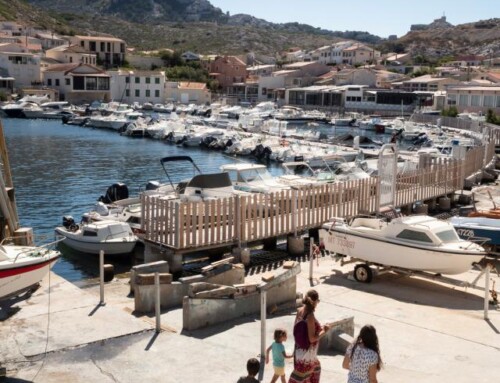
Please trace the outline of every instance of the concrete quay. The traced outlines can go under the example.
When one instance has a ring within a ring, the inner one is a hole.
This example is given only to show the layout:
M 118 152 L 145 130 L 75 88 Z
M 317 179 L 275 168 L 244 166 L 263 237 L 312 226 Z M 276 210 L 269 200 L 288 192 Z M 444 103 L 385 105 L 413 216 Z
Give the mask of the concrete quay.
M 189 332 L 182 330 L 182 307 L 166 310 L 161 315 L 163 331 L 157 335 L 154 330 L 154 312 L 147 316 L 133 316 L 134 299 L 127 296 L 130 289 L 127 279 L 116 279 L 105 286 L 105 306 L 99 306 L 99 284 L 80 289 L 52 273 L 32 296 L 0 310 L 0 363 L 7 368 L 6 382 L 126 382 L 149 381 L 174 382 L 234 382 L 245 373 L 246 359 L 258 356 L 260 348 L 260 320 L 258 316 L 247 317 L 220 325 Z M 356 334 L 365 323 L 373 324 L 378 330 L 384 367 L 379 374 L 379 382 L 494 382 L 500 375 L 500 309 L 490 306 L 488 322 L 483 319 L 483 291 L 390 273 L 376 277 L 370 285 L 348 280 L 347 275 L 354 265 L 341 266 L 329 257 L 324 257 L 314 264 L 312 285 L 319 291 L 321 302 L 317 309 L 317 318 L 324 323 L 343 316 L 354 316 Z M 346 381 L 347 371 L 341 368 L 342 355 L 329 352 L 320 356 L 322 367 L 322 382 Z M 293 348 L 292 331 L 294 311 L 278 311 L 267 319 L 267 342 L 271 343 L 274 329 L 281 326 L 289 330 L 289 337 L 285 348 Z M 309 277 L 309 262 L 301 262 L 302 271 L 297 277 L 297 291 L 305 292 L 312 286 Z M 263 273 L 273 268 L 269 265 L 250 269 L 245 282 L 260 282 Z M 471 282 L 480 272 L 472 270 L 455 278 Z M 264 368 L 263 381 L 270 381 L 272 374 L 272 365 Z M 500 278 L 492 272 L 496 290 L 500 285 Z M 286 367 L 287 375 L 292 371 L 292 362 L 288 360 Z M 477 284 L 484 287 L 484 277 Z

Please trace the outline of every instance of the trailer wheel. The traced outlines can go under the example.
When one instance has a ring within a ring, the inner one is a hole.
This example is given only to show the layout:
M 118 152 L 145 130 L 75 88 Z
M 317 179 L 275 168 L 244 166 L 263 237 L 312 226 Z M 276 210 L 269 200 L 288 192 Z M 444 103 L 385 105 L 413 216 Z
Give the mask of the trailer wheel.
M 355 267 L 354 272 L 354 277 L 356 281 L 363 283 L 369 283 L 372 281 L 373 275 L 371 268 L 368 265 L 364 264 L 360 264 Z

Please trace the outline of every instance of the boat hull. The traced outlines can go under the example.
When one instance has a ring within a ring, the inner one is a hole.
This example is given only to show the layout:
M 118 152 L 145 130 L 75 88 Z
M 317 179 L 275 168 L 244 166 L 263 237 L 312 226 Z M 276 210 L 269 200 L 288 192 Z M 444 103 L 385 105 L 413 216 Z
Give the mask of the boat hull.
M 323 243 L 326 250 L 359 259 L 369 263 L 391 267 L 417 271 L 424 271 L 451 275 L 463 273 L 471 269 L 474 263 L 480 261 L 484 255 L 479 253 L 472 252 L 470 253 L 462 252 L 442 251 L 390 242 L 386 239 L 378 238 L 372 238 L 342 231 L 321 229 L 319 233 L 321 243 Z
M 110 255 L 127 254 L 131 252 L 135 246 L 137 241 L 116 240 L 107 242 L 93 242 L 81 239 L 72 233 L 56 228 L 56 233 L 64 237 L 65 237 L 63 242 L 65 246 L 69 247 L 79 252 L 91 254 L 99 254 L 101 250 L 106 254 Z
M 52 256 L 54 257 L 44 258 L 41 262 L 24 263 L 15 267 L 4 267 L 0 268 L 0 300 L 5 299 L 20 294 L 41 281 L 45 276 L 58 258 L 58 256 Z

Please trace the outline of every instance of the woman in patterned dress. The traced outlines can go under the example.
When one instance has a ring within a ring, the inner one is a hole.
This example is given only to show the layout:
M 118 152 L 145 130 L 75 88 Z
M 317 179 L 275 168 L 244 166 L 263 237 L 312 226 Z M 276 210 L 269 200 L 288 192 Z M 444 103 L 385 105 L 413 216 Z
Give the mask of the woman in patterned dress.
M 378 338 L 374 327 L 370 325 L 366 325 L 361 329 L 360 333 L 356 339 L 348 348 L 345 355 L 342 367 L 349 370 L 348 379 L 348 383 L 377 383 L 377 372 L 381 369 L 382 361 L 380 355 Z
M 321 366 L 317 356 L 319 340 L 329 329 L 329 325 L 321 326 L 315 317 L 314 312 L 316 307 L 320 301 L 319 296 L 316 290 L 309 290 L 303 300 L 303 306 L 298 310 L 295 321 L 295 327 L 299 321 L 305 321 L 308 325 L 303 327 L 307 332 L 308 345 L 306 349 L 299 345 L 304 343 L 299 341 L 296 336 L 295 340 L 294 361 L 294 370 L 291 375 L 288 383 L 320 383 Z

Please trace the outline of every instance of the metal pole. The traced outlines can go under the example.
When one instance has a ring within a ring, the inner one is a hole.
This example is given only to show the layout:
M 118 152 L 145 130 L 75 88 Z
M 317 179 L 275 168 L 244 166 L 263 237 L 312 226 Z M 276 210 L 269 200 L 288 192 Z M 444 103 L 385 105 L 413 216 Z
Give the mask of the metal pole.
M 313 279 L 313 264 L 314 260 L 312 259 L 314 258 L 313 249 L 314 243 L 311 239 L 310 244 L 310 250 L 309 254 L 310 258 L 309 263 L 309 280 L 312 281 Z
M 159 273 L 155 272 L 154 280 L 155 286 L 155 302 L 156 324 L 156 333 L 160 333 L 161 329 L 161 317 L 160 290 L 160 282 Z
M 484 319 L 487 320 L 489 319 L 488 315 L 489 303 L 489 290 L 490 270 L 490 265 L 488 264 L 486 265 L 485 280 L 484 300 Z
M 100 280 L 100 305 L 104 305 L 105 304 L 104 299 L 104 252 L 102 249 L 99 253 L 99 260 Z
M 267 291 L 263 290 L 265 291 L 261 291 L 261 358 L 265 358 L 266 346 L 266 312 L 267 302 L 266 304 L 267 298 Z

